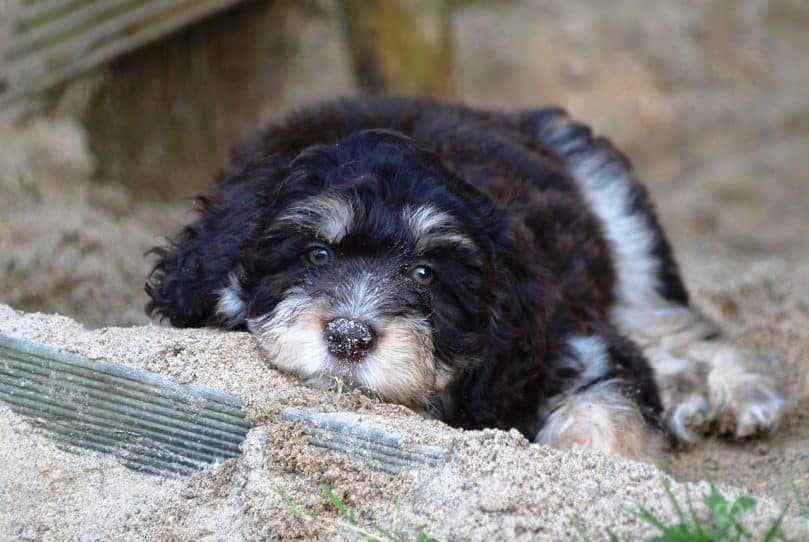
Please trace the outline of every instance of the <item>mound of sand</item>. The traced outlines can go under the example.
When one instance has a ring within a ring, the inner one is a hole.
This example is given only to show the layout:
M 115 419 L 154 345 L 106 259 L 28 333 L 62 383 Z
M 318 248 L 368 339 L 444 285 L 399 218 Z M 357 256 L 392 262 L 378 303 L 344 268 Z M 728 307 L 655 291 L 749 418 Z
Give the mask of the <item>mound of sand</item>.
M 168 376 L 182 382 L 216 387 L 244 397 L 251 426 L 242 455 L 183 479 L 167 479 L 128 471 L 109 457 L 88 452 L 76 455 L 59 450 L 31 424 L 4 408 L 0 409 L 0 491 L 8 497 L 0 512 L 0 531 L 22 539 L 256 539 L 331 538 L 322 527 L 303 523 L 287 511 L 276 489 L 281 488 L 303 509 L 320 518 L 337 518 L 320 491 L 319 484 L 326 481 L 347 504 L 358 509 L 364 522 L 390 525 L 395 515 L 400 528 L 412 534 L 414 526 L 426 522 L 429 533 L 442 539 L 532 539 L 540 535 L 564 540 L 575 536 L 571 521 L 575 517 L 595 540 L 605 538 L 606 528 L 620 535 L 648 535 L 649 528 L 624 510 L 640 503 L 663 517 L 674 517 L 661 482 L 670 478 L 654 465 L 615 461 L 597 454 L 561 451 L 529 443 L 517 432 L 456 430 L 395 405 L 384 404 L 355 393 L 335 393 L 311 389 L 267 366 L 249 334 L 205 330 L 178 330 L 155 326 L 89 330 L 67 317 L 23 313 L 0 305 L 0 332 L 53 346 L 94 359 L 105 359 Z M 279 420 L 279 411 L 290 406 L 313 406 L 325 411 L 352 411 L 392 429 L 405 441 L 439 445 L 451 451 L 444 465 L 392 475 L 372 470 L 362 462 L 309 446 L 297 425 Z M 761 494 L 750 524 L 760 532 L 780 512 L 779 503 Z M 700 503 L 708 484 L 689 485 L 693 498 Z M 793 534 L 803 527 L 793 518 L 785 526 Z M 672 482 L 676 494 L 684 495 L 686 484 Z M 741 489 L 725 488 L 732 497 L 741 493 Z M 397 498 L 402 499 L 398 514 L 394 504 Z

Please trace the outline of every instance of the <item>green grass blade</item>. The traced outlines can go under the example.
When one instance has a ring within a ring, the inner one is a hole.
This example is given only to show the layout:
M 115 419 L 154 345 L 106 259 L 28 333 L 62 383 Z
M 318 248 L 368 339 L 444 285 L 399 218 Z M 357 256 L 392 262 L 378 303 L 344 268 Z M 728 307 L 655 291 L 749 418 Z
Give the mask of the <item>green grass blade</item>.
M 690 519 L 694 529 L 694 537 L 698 540 L 710 540 L 710 535 L 703 526 L 702 523 L 695 510 L 690 490 L 690 486 L 687 482 L 685 485 L 686 499 L 686 505 L 689 512 Z
M 631 513 L 640 519 L 653 526 L 660 530 L 663 534 L 664 533 L 668 532 L 669 528 L 665 525 L 649 510 L 641 506 L 640 506 L 634 510 L 630 510 L 630 514 Z
M 763 542 L 770 542 L 774 541 L 778 537 L 784 539 L 783 533 L 781 531 L 781 526 L 786 514 L 790 504 L 787 504 L 763 538 Z
M 416 528 L 417 537 L 416 538 L 417 542 L 438 542 L 438 540 L 432 537 L 423 531 L 426 529 L 427 525 L 426 523 L 421 523 Z
M 749 534 L 747 530 L 738 518 L 746 512 L 752 509 L 757 505 L 757 501 L 753 498 L 749 496 L 739 496 L 731 505 L 729 511 L 729 516 L 736 531 L 736 536 L 733 542 L 739 542 L 743 536 L 748 536 Z
M 320 486 L 330 502 L 338 511 L 342 515 L 348 520 L 351 525 L 357 525 L 357 522 L 354 510 L 346 506 L 343 502 L 333 491 L 327 483 L 323 482 Z
M 272 489 L 280 496 L 289 512 L 293 514 L 296 517 L 306 520 L 309 516 L 299 508 L 280 486 L 276 486 Z
M 747 496 L 739 496 L 733 503 L 730 508 L 730 515 L 735 516 L 739 515 L 755 507 L 757 502 L 753 497 Z
M 713 535 L 716 540 L 724 540 L 728 531 L 734 523 L 729 513 L 729 509 L 727 499 L 717 489 L 712 479 L 707 479 L 711 492 L 705 497 L 704 502 L 711 514 L 711 522 L 715 531 Z
M 797 485 L 794 479 L 790 483 L 792 491 L 795 497 L 800 515 L 803 516 L 809 516 L 809 507 L 807 507 L 807 504 L 803 498 Z
M 688 523 L 687 518 L 675 496 L 668 481 L 664 480 L 663 479 L 662 484 L 667 495 L 672 505 L 679 520 L 682 525 L 687 525 Z
M 374 523 L 372 527 L 387 540 L 391 542 L 400 542 L 401 538 L 397 535 L 391 529 L 387 529 L 379 525 Z
M 582 542 L 589 542 L 589 538 L 586 533 L 580 521 L 575 516 L 571 516 L 570 519 L 571 526 L 573 527 Z
M 400 514 L 401 508 L 401 497 L 397 496 L 394 503 L 394 515 L 392 521 L 390 530 L 394 533 L 398 532 L 398 522 Z

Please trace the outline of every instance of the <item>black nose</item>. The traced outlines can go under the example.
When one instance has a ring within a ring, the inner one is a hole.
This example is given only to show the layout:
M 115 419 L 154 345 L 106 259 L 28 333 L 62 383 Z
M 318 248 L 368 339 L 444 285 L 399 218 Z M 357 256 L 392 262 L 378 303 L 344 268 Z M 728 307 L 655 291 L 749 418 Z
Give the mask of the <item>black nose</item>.
M 352 361 L 359 361 L 373 344 L 375 336 L 373 329 L 368 325 L 360 321 L 344 318 L 336 318 L 328 323 L 325 327 L 325 334 L 329 351 L 340 359 Z

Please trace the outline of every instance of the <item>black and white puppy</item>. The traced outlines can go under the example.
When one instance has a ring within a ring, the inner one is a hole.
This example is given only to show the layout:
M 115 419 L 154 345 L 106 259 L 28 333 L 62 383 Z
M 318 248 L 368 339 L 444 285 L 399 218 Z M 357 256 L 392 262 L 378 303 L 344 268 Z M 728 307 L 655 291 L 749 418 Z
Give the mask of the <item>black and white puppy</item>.
M 580 446 L 630 458 L 649 455 L 662 428 L 680 442 L 692 442 L 709 427 L 741 437 L 775 428 L 788 404 L 782 390 L 755 357 L 727 343 L 709 320 L 691 308 L 672 253 L 644 188 L 635 180 L 628 161 L 606 141 L 556 108 L 503 113 L 483 111 L 425 99 L 361 98 L 337 101 L 305 110 L 262 129 L 240 153 L 212 195 L 201 198 L 200 218 L 184 228 L 168 247 L 154 249 L 159 258 L 147 281 L 148 314 L 166 318 L 175 326 L 247 327 L 276 366 L 321 387 L 338 380 L 394 402 L 425 409 L 451 425 L 466 428 L 516 428 L 530 439 L 562 448 Z

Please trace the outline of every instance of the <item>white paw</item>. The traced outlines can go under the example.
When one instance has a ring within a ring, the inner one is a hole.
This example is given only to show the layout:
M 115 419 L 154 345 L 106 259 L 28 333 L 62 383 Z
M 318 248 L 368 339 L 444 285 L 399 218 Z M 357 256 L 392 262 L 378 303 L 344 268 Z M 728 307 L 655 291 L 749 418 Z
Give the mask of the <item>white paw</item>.
M 733 433 L 736 438 L 742 438 L 751 436 L 761 433 L 770 433 L 778 427 L 788 406 L 788 400 L 786 395 L 773 379 L 766 375 L 747 373 L 743 381 L 739 383 L 732 391 L 730 400 L 725 406 L 725 412 L 730 412 L 735 420 Z
M 663 348 L 647 348 L 645 352 L 655 370 L 655 376 L 664 410 L 663 418 L 666 428 L 679 442 L 687 444 L 696 442 L 705 431 L 714 416 L 706 385 L 707 373 L 699 363 L 685 357 L 675 355 Z
M 659 347 L 646 348 L 645 352 L 655 370 L 655 375 L 664 408 L 664 421 L 670 433 L 682 443 L 693 443 L 708 430 L 741 438 L 774 431 L 779 425 L 788 407 L 788 397 L 773 374 L 775 368 L 742 349 L 722 340 L 703 340 L 692 343 L 675 353 Z
M 665 408 L 665 423 L 669 431 L 680 441 L 684 443 L 692 443 L 698 440 L 711 420 L 711 410 L 709 402 L 706 397 L 698 394 L 692 394 L 683 400 Z
M 767 369 L 764 363 L 746 352 L 729 345 L 718 345 L 710 357 L 712 369 L 708 376 L 708 384 L 712 405 L 716 412 L 718 432 L 726 434 L 733 434 L 737 439 L 774 431 L 779 425 L 789 405 L 787 394 L 772 375 L 765 373 Z

